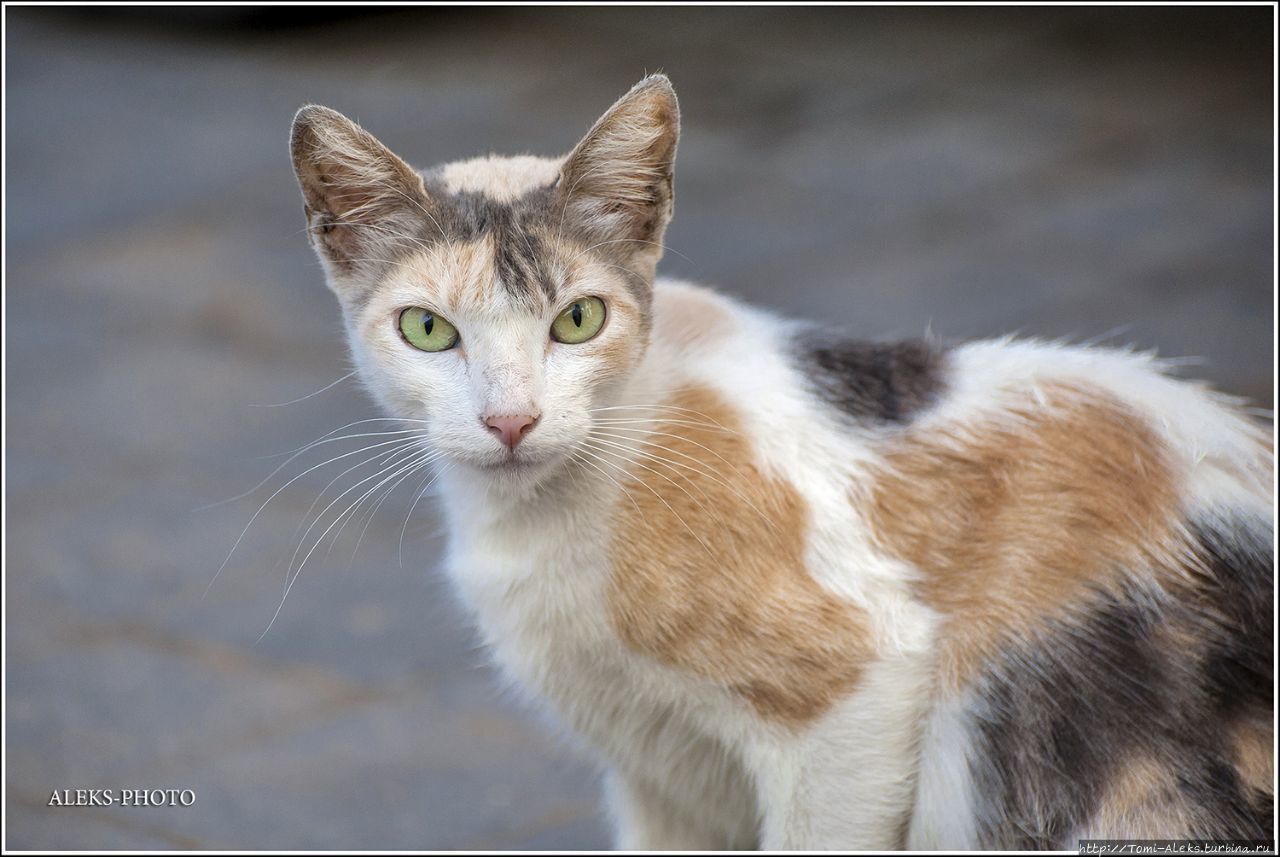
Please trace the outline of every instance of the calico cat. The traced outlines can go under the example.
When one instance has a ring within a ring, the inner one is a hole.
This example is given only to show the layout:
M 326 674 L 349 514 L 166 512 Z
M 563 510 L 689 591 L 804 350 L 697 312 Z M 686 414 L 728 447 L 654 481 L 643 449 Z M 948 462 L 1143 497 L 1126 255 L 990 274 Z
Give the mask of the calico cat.
M 601 763 L 620 849 L 1075 848 L 1078 838 L 1271 838 L 1273 818 L 1273 448 L 1269 433 L 1227 397 L 1167 376 L 1150 356 L 1022 341 L 866 343 L 776 316 L 691 284 L 654 278 L 672 208 L 679 111 L 670 81 L 655 74 L 619 99 L 566 157 L 482 157 L 418 172 L 341 114 L 315 105 L 298 111 L 290 140 L 312 242 L 341 305 L 358 374 L 386 413 L 416 428 L 436 461 L 450 540 L 447 570 L 505 674 L 557 713 Z

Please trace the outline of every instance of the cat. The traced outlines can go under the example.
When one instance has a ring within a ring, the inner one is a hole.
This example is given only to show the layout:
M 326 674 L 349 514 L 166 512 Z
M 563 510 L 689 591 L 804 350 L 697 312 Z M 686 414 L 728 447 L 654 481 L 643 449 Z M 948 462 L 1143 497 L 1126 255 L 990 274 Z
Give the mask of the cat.
M 605 802 L 621 849 L 1075 848 L 1078 838 L 1271 838 L 1273 797 L 1273 447 L 1269 432 L 1235 400 L 1173 377 L 1149 354 L 1030 341 L 865 343 L 763 311 L 693 284 L 654 277 L 671 213 L 680 109 L 668 78 L 654 74 L 637 83 L 565 157 L 480 157 L 418 172 L 342 114 L 309 104 L 294 119 L 290 146 L 312 244 L 340 303 L 358 375 L 384 412 L 416 428 L 434 456 L 449 537 L 447 572 L 505 676 L 556 714 L 603 768 Z

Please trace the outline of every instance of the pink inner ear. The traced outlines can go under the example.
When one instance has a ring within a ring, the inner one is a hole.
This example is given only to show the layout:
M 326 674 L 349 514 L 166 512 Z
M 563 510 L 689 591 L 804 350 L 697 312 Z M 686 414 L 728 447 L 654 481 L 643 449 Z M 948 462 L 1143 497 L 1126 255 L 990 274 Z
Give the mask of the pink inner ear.
M 418 225 L 413 211 L 415 198 L 423 195 L 414 172 L 388 152 L 364 148 L 381 145 L 372 140 L 339 138 L 316 144 L 299 165 L 299 177 L 303 185 L 319 250 L 335 263 L 354 264 L 365 258 L 388 257 L 398 235 L 410 233 Z
M 563 192 L 570 195 L 570 202 L 584 225 L 602 232 L 650 239 L 661 230 L 670 214 L 672 191 L 672 171 L 679 130 L 678 106 L 666 79 L 647 79 L 618 101 L 597 123 L 571 154 L 564 169 Z
M 320 186 L 319 191 L 327 211 L 337 218 L 344 218 L 352 213 L 369 207 L 381 196 L 385 195 L 388 191 L 381 191 L 370 185 L 367 178 L 363 179 L 353 171 L 348 170 L 346 176 L 335 176 L 334 173 L 340 171 L 342 167 L 338 167 L 332 171 L 320 173 L 317 178 Z

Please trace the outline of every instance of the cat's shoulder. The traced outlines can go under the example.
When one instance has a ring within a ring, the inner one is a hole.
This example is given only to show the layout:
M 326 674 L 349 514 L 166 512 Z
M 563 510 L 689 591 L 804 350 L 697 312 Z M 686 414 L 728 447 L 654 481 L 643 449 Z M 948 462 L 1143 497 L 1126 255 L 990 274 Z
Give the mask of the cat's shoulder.
M 759 312 L 736 300 L 707 287 L 683 280 L 660 277 L 655 283 L 653 291 L 653 335 L 656 342 L 683 350 L 715 347 L 726 343 L 743 330 L 750 314 Z

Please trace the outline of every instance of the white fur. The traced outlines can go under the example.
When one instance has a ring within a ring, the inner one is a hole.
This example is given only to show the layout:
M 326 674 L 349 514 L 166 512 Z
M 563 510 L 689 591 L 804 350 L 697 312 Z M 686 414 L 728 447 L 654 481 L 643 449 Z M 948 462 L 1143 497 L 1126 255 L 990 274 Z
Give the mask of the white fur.
M 969 849 L 978 847 L 976 805 L 970 766 L 972 702 L 965 695 L 940 698 L 934 702 L 921 734 L 917 790 L 906 845 L 913 850 Z
M 478 193 L 500 202 L 509 202 L 540 186 L 548 185 L 555 181 L 559 173 L 561 160 L 526 155 L 513 157 L 483 157 L 447 164 L 442 171 L 442 178 L 449 193 L 455 194 L 465 192 Z
M 924 651 L 908 656 L 892 655 L 870 665 L 854 693 L 799 735 L 780 737 L 773 742 L 754 740 L 745 748 L 754 770 L 763 812 L 762 848 L 774 850 L 891 849 L 900 845 L 904 827 L 912 816 L 918 763 L 920 722 L 925 713 L 932 676 L 931 663 Z

